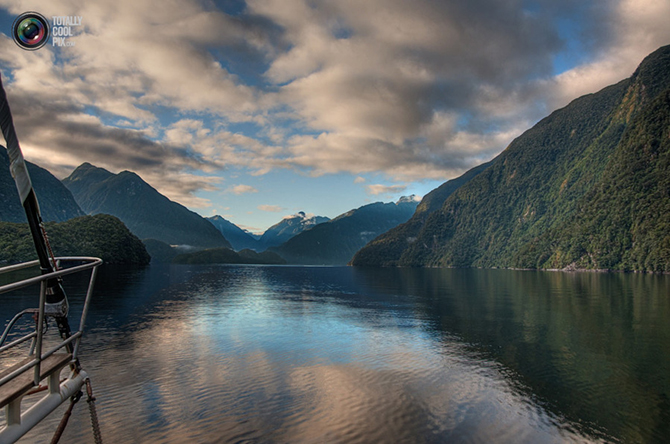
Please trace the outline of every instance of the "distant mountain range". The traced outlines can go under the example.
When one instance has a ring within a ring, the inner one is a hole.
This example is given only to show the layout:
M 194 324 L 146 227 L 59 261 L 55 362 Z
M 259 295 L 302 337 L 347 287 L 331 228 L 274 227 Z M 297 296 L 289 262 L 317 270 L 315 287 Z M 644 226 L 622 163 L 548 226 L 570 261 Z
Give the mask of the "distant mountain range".
M 201 248 L 232 247 L 225 237 L 211 223 L 192 211 L 162 195 L 133 172 L 125 171 L 115 174 L 85 162 L 74 170 L 72 174 L 61 182 L 71 191 L 79 206 L 88 214 L 106 213 L 117 217 L 137 236 L 142 239 L 156 239 L 171 245 L 188 245 Z
M 284 218 L 278 223 L 272 226 L 266 230 L 259 240 L 260 244 L 265 248 L 277 246 L 285 242 L 306 230 L 330 220 L 328 217 L 308 215 L 302 211 L 297 214 Z
M 418 202 L 413 196 L 408 198 L 402 198 L 396 203 L 383 203 L 379 202 L 363 206 L 345 213 L 330 221 L 316 225 L 293 237 L 281 245 L 269 250 L 276 252 L 290 263 L 303 264 L 346 265 L 356 252 L 374 238 L 392 228 L 408 220 L 416 210 Z
M 260 243 L 257 238 L 253 237 L 251 234 L 219 215 L 205 218 L 216 227 L 230 243 L 233 249 L 237 251 L 245 249 L 250 249 L 256 251 L 261 251 L 265 250 Z
M 48 171 L 30 162 L 26 162 L 33 186 L 39 201 L 41 214 L 44 221 L 65 221 L 85 214 L 76 202 L 71 192 L 55 177 Z M 0 146 L 0 202 L 0 221 L 23 223 L 27 221 L 15 184 L 9 169 L 9 158 L 5 148 Z
M 255 239 L 249 234 L 221 216 L 206 218 L 211 222 L 224 234 L 236 250 L 249 249 L 261 252 L 266 250 L 276 253 L 290 263 L 294 264 L 325 265 L 345 265 L 361 247 L 380 234 L 408 220 L 417 208 L 418 200 L 413 196 L 401 198 L 397 203 L 374 203 L 354 209 L 331 220 L 326 217 L 308 215 L 302 212 L 284 218 L 278 223 L 269 228 L 259 239 Z
M 355 255 L 352 261 L 353 265 L 378 266 L 396 266 L 398 259 L 409 243 L 414 242 L 425 223 L 429 215 L 441 208 L 447 198 L 459 188 L 474 178 L 492 164 L 488 162 L 471 169 L 459 177 L 449 180 L 426 195 L 418 205 L 415 213 L 408 221 L 393 228 L 381 235 L 363 248 Z
M 466 174 L 474 175 L 454 191 L 439 196 L 406 223 L 378 237 L 355 255 L 352 264 L 357 265 L 472 267 L 496 267 L 633 270 L 638 271 L 670 271 L 670 45 L 649 54 L 630 78 L 595 93 L 577 99 L 564 108 L 556 111 L 516 139 L 482 171 L 473 170 Z
M 206 218 L 229 240 L 235 250 L 250 249 L 259 252 L 265 251 L 270 247 L 277 246 L 285 242 L 304 231 L 322 223 L 329 221 L 328 217 L 308 215 L 302 211 L 294 215 L 285 217 L 281 221 L 267 229 L 260 237 L 256 237 L 247 231 L 243 230 L 233 223 L 218 215 Z

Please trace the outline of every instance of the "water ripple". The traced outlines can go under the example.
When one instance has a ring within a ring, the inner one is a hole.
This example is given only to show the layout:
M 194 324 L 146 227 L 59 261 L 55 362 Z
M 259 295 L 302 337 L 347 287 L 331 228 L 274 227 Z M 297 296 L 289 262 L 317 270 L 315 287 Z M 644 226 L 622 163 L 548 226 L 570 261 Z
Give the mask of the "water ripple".
M 667 300 L 649 300 L 649 285 L 639 279 L 621 282 L 602 276 L 564 279 L 556 274 L 524 274 L 497 271 L 391 270 L 367 271 L 334 268 L 250 267 L 178 268 L 180 278 L 166 286 L 144 283 L 136 273 L 131 287 L 109 288 L 105 305 L 95 306 L 81 361 L 94 380 L 103 432 L 111 443 L 231 443 L 254 442 L 355 443 L 388 442 L 417 443 L 466 442 L 471 443 L 662 442 L 670 422 L 668 396 L 670 360 L 662 339 L 655 339 L 645 325 L 669 339 L 668 327 L 656 315 L 670 315 Z M 636 323 L 619 322 L 630 314 L 615 314 L 610 303 L 592 294 L 600 287 L 611 294 L 646 295 L 635 303 Z M 74 415 L 62 442 L 89 442 L 90 433 L 86 415 Z M 39 442 L 49 435 L 58 419 L 53 417 L 32 432 L 24 442 Z M 165 279 L 163 274 L 147 270 L 147 279 Z M 159 289 L 146 295 L 137 288 Z M 667 288 L 653 282 L 660 294 Z M 607 311 L 611 322 L 602 320 Z

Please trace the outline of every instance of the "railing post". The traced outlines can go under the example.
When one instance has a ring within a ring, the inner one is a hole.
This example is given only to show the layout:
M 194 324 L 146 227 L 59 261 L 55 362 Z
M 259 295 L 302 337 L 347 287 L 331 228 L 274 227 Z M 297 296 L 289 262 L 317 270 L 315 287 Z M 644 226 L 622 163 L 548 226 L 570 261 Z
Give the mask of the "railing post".
M 45 279 L 40 282 L 40 299 L 39 306 L 37 331 L 35 356 L 38 361 L 34 370 L 34 382 L 35 386 L 38 386 L 40 382 L 41 370 L 42 345 L 44 316 L 46 297 L 46 291 L 47 285 Z
M 0 428 L 0 443 L 16 441 L 65 401 L 79 392 L 88 376 L 83 370 L 74 369 L 61 385 L 60 377 L 64 366 L 76 358 L 89 308 L 98 266 L 102 263 L 102 259 L 87 257 L 63 257 L 63 261 L 85 262 L 85 264 L 63 269 L 0 286 L 0 294 L 40 284 L 39 305 L 37 310 L 31 309 L 22 311 L 10 321 L 4 333 L 0 334 L 0 356 L 17 346 L 31 340 L 29 358 L 22 361 L 19 367 L 10 372 L 3 372 L 0 376 L 0 383 L 3 387 L 21 375 L 25 375 L 21 386 L 16 388 L 12 400 L 4 405 L 4 418 L 5 426 Z M 81 317 L 79 330 L 68 338 L 51 347 L 44 341 L 46 314 L 47 280 L 79 272 L 91 269 L 89 286 L 87 290 Z M 44 396 L 24 412 L 21 411 L 23 395 L 40 392 L 42 389 L 30 389 L 26 392 L 28 385 L 25 378 L 30 376 L 30 371 L 33 370 L 33 385 L 38 388 L 41 381 L 43 360 L 48 358 L 68 344 L 74 345 L 73 354 L 54 357 L 54 365 L 45 370 L 48 374 L 48 395 Z M 13 340 L 8 344 L 3 343 L 7 339 L 14 324 L 21 316 L 31 313 L 36 324 L 32 332 Z M 0 274 L 28 268 L 39 264 L 38 260 L 32 262 L 0 268 Z M 9 399 L 4 397 L 3 404 Z
M 56 371 L 49 376 L 48 381 L 48 386 L 49 394 L 53 395 L 54 394 L 60 394 L 60 371 Z
M 79 329 L 77 330 L 81 333 L 83 333 L 84 326 L 89 308 L 95 280 L 97 273 L 97 266 L 92 268 L 91 273 L 89 284 L 86 295 L 84 305 L 81 316 Z M 78 353 L 81 340 L 81 336 L 76 339 L 76 341 L 73 350 L 73 360 L 76 360 L 78 356 Z
M 20 397 L 11 402 L 7 405 L 5 407 L 6 422 L 7 426 L 17 425 L 21 425 L 21 404 L 22 398 Z

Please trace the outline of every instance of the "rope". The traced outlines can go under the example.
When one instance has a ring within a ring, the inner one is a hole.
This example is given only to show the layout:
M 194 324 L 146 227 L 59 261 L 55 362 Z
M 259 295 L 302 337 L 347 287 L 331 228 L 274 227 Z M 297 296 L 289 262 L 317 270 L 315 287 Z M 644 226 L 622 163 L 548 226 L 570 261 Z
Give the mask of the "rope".
M 73 409 L 75 404 L 78 402 L 82 395 L 82 391 L 80 391 L 70 398 L 70 403 L 52 439 L 50 444 L 57 444 L 62 436 L 63 433 L 67 425 Z
M 88 397 L 87 401 L 91 417 L 91 421 L 95 443 L 98 444 L 102 444 L 102 439 L 95 404 L 95 399 L 96 399 L 93 395 L 90 379 L 86 378 L 86 389 Z
M 102 441 L 99 423 L 95 406 L 95 398 L 93 395 L 91 383 L 88 377 L 86 381 L 87 402 L 89 407 L 94 438 L 96 444 L 102 444 Z M 52 439 L 51 444 L 57 444 L 62 436 L 73 410 L 74 406 L 84 394 L 80 391 L 70 398 L 70 403 Z
M 53 264 L 54 270 L 58 272 L 59 268 L 56 262 L 55 256 L 52 250 L 46 230 L 43 225 L 44 224 L 40 223 L 40 228 L 42 232 L 45 242 L 47 248 Z

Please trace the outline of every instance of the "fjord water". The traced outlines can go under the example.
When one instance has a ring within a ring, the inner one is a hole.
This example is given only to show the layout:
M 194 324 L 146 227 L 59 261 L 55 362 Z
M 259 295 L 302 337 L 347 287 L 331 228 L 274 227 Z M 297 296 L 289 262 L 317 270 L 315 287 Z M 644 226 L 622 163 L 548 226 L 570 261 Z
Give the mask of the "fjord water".
M 105 266 L 100 272 L 81 359 L 92 378 L 103 435 L 107 443 L 331 442 L 479 442 L 483 443 L 640 442 L 667 442 L 670 436 L 670 276 L 489 270 L 428 269 L 387 269 L 233 266 L 153 266 L 140 270 Z M 61 442 L 93 442 L 85 401 L 78 405 Z M 24 442 L 47 442 L 61 417 L 56 413 L 25 438 Z M 2 317 L 9 318 L 28 295 L 11 295 L 0 302 Z M 69 282 L 75 312 L 83 283 Z

